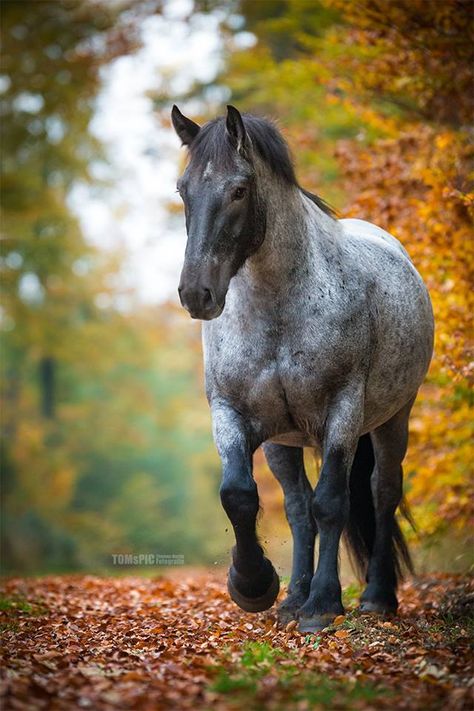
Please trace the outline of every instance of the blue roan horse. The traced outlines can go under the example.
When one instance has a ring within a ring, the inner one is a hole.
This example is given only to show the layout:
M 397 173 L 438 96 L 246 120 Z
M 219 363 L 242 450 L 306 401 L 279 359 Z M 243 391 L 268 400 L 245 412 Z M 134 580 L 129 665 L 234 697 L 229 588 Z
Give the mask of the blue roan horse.
M 323 200 L 298 186 L 286 144 L 273 124 L 228 106 L 227 116 L 208 122 L 202 128 L 173 107 L 172 122 L 182 142 L 189 150 L 189 163 L 177 186 L 184 201 L 188 238 L 179 291 L 182 304 L 193 318 L 202 319 L 206 390 L 212 414 L 214 437 L 222 462 L 221 502 L 233 526 L 236 542 L 228 578 L 229 595 L 243 610 L 257 612 L 271 607 L 279 591 L 279 579 L 255 534 L 259 500 L 252 472 L 252 454 L 262 443 L 268 463 L 284 491 L 286 512 L 294 540 L 292 575 L 287 596 L 277 611 L 281 622 L 298 619 L 301 632 L 320 630 L 343 610 L 338 569 L 338 548 L 343 531 L 368 584 L 361 598 L 362 610 L 389 613 L 397 609 L 396 587 L 402 564 L 410 565 L 408 550 L 394 516 L 402 495 L 402 462 L 406 451 L 409 413 L 432 356 L 433 316 L 428 292 L 403 247 L 393 236 L 372 224 L 356 219 L 337 220 Z M 314 492 L 310 486 L 302 463 L 304 446 L 319 448 L 322 456 L 322 470 Z M 319 560 L 314 573 L 315 534 L 320 533 Z

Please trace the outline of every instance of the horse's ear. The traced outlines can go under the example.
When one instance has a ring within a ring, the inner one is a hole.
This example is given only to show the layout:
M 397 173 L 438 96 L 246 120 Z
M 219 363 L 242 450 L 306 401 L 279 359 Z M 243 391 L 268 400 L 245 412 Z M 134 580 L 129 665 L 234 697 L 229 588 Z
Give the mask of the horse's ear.
M 182 141 L 182 145 L 189 146 L 200 131 L 200 126 L 190 119 L 183 115 L 176 105 L 173 105 L 171 116 L 173 126 L 177 134 Z
M 247 135 L 241 114 L 234 106 L 228 104 L 227 108 L 226 127 L 227 133 L 232 144 L 240 154 L 244 152 L 248 141 Z

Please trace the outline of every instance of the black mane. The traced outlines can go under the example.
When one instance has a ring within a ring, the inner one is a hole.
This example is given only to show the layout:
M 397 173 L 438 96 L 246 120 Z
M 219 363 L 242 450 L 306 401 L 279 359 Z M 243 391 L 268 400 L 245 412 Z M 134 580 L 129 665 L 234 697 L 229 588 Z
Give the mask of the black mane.
M 297 181 L 290 153 L 287 144 L 276 127 L 271 121 L 249 114 L 242 114 L 244 125 L 252 143 L 260 156 L 275 174 L 291 185 L 296 186 L 324 212 L 331 217 L 335 217 L 335 211 L 320 197 L 302 188 Z M 231 165 L 232 158 L 235 150 L 227 137 L 225 120 L 222 116 L 205 124 L 189 147 L 191 158 L 201 164 L 205 164 L 209 160 Z

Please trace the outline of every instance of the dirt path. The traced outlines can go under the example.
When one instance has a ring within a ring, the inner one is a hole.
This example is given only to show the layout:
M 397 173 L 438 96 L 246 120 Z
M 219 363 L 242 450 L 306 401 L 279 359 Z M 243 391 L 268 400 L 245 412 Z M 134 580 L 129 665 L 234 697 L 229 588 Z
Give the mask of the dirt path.
M 8 580 L 3 586 L 0 619 L 3 639 L 2 692 L 4 709 L 178 709 L 268 709 L 301 711 L 331 709 L 445 709 L 451 711 L 473 708 L 470 638 L 473 630 L 472 605 L 474 585 L 467 578 L 438 576 L 414 580 L 402 586 L 400 616 L 387 622 L 352 611 L 319 636 L 301 636 L 295 629 L 277 630 L 274 610 L 254 615 L 243 613 L 229 601 L 222 575 L 202 573 L 180 579 L 111 578 L 67 576 Z M 355 588 L 345 590 L 346 607 L 355 607 Z

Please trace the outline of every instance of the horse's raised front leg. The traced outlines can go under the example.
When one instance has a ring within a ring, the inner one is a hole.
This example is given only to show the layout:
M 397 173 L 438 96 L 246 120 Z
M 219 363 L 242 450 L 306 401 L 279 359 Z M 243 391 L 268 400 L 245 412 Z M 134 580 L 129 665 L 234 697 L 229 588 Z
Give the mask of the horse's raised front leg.
M 252 456 L 258 442 L 248 423 L 235 410 L 221 403 L 213 403 L 211 407 L 213 422 L 214 439 L 222 462 L 222 481 L 220 491 L 221 502 L 231 522 L 235 535 L 236 544 L 232 552 L 233 561 L 228 573 L 228 588 L 230 596 L 239 607 L 248 612 L 257 612 L 265 610 L 272 606 L 279 592 L 279 578 L 271 563 L 264 555 L 256 534 L 256 520 L 259 508 L 257 487 L 252 474 Z
M 371 437 L 375 456 L 375 468 L 371 483 L 375 514 L 375 539 L 368 569 L 368 585 L 361 598 L 361 611 L 384 614 L 396 612 L 398 605 L 396 590 L 401 564 L 405 563 L 410 570 L 411 564 L 409 553 L 395 517 L 395 512 L 402 498 L 402 462 L 405 456 L 408 440 L 408 421 L 413 399 L 408 404 L 386 423 L 371 433 Z
M 313 512 L 319 532 L 319 556 L 317 568 L 311 583 L 310 594 L 305 604 L 300 610 L 299 628 L 301 632 L 313 632 L 323 629 L 338 615 L 344 612 L 338 568 L 338 556 L 340 539 L 349 514 L 349 497 L 348 480 L 359 436 L 363 401 L 359 392 L 345 392 L 332 407 L 327 419 L 323 451 L 323 465 L 313 498 Z
M 293 551 L 292 572 L 287 596 L 278 608 L 278 619 L 283 625 L 296 618 L 298 611 L 307 600 L 314 569 L 314 548 L 317 529 L 312 511 L 312 489 L 305 472 L 302 448 L 267 443 L 263 446 L 268 465 L 283 489 L 286 515 L 291 529 L 293 540 Z

